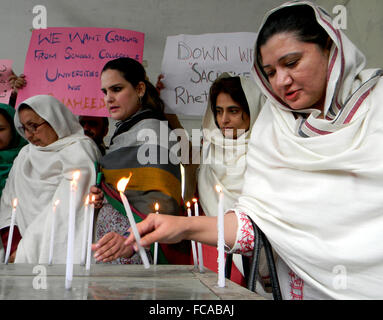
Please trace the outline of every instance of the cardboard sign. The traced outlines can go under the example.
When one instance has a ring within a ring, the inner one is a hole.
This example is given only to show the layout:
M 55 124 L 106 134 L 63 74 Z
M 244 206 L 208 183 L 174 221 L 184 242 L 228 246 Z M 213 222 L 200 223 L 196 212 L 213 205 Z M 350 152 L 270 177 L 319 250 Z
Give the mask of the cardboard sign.
M 8 78 L 12 75 L 12 67 L 13 61 L 11 60 L 0 60 L 0 102 L 2 103 L 9 104 L 10 97 L 12 92 L 12 89 L 8 82 Z
M 17 105 L 29 97 L 40 94 L 49 94 L 61 101 L 77 115 L 108 116 L 100 86 L 100 80 L 101 70 L 107 61 L 122 57 L 130 57 L 142 63 L 144 43 L 144 34 L 140 32 L 113 28 L 49 28 L 45 29 L 33 30 L 27 54 L 24 68 L 27 84 L 18 94 Z
M 201 116 L 204 114 L 207 104 L 210 85 L 224 72 L 229 72 L 234 75 L 238 75 L 250 77 L 250 71 L 253 65 L 254 47 L 256 37 L 255 33 L 244 33 L 227 33 L 195 35 L 180 35 L 167 37 L 164 53 L 161 72 L 164 76 L 163 82 L 166 88 L 161 91 L 161 96 L 166 105 L 165 112 L 169 113 L 186 115 Z

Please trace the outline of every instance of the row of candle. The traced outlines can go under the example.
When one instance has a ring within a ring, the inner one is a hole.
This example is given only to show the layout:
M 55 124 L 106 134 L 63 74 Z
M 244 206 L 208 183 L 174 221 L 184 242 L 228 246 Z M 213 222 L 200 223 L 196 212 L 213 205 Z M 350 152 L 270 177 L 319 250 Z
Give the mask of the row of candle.
M 77 182 L 80 177 L 80 171 L 74 171 L 70 187 L 69 214 L 67 244 L 66 277 L 65 288 L 70 289 L 72 285 L 73 273 L 73 258 L 74 242 L 75 220 L 75 213 L 77 186 Z M 93 232 L 94 206 L 94 195 L 91 202 L 91 210 L 88 224 L 89 194 L 85 202 L 85 217 L 81 256 L 81 265 L 86 265 L 86 270 L 90 270 L 91 252 L 91 248 Z M 225 287 L 224 264 L 224 243 L 223 204 L 224 198 L 221 186 L 216 186 L 216 189 L 219 194 L 218 213 L 218 238 L 217 242 L 218 256 L 218 287 Z M 117 187 L 133 232 L 135 237 L 141 259 L 146 269 L 150 267 L 147 255 L 144 249 L 140 244 L 140 236 L 128 201 L 124 193 L 127 185 L 132 175 L 127 178 L 123 178 L 119 180 Z M 10 229 L 8 239 L 6 254 L 4 263 L 8 264 L 15 221 L 15 217 L 17 204 L 17 199 L 14 199 L 13 204 Z M 56 200 L 53 205 L 49 257 L 48 263 L 52 265 L 55 227 L 55 212 L 60 200 Z M 200 273 L 204 272 L 202 246 L 198 241 L 198 266 Z M 192 240 L 192 250 L 194 265 L 197 269 L 197 251 L 195 245 L 195 241 Z M 158 252 L 158 243 L 154 243 L 154 264 L 157 264 Z M 193 198 L 194 206 L 195 216 L 199 216 L 198 200 Z M 187 211 L 189 218 L 191 215 L 190 202 L 187 202 Z M 159 214 L 159 206 L 157 202 L 155 205 L 156 214 Z M 86 234 L 88 234 L 88 238 L 86 242 Z

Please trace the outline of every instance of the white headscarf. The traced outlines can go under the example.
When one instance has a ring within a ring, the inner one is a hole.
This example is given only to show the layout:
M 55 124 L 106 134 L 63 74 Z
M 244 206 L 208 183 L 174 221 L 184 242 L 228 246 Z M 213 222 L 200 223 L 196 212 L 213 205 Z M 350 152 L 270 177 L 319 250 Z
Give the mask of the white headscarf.
M 84 218 L 83 211 L 85 196 L 89 191 L 90 186 L 95 184 L 96 178 L 94 162 L 98 160 L 100 153 L 95 143 L 89 138 L 83 134 L 83 130 L 77 119 L 67 107 L 53 97 L 46 95 L 37 95 L 22 102 L 29 106 L 53 128 L 58 136 L 58 140 L 45 147 L 41 147 L 29 144 L 22 149 L 14 163 L 2 196 L 0 210 L 0 229 L 10 225 L 12 200 L 17 197 L 16 224 L 20 231 L 22 238 L 17 248 L 16 263 L 47 263 L 49 255 L 49 244 L 53 206 L 56 200 L 60 201 L 56 211 L 55 239 L 53 263 L 65 263 L 66 255 L 68 224 L 68 211 L 70 188 L 73 171 L 80 170 L 81 174 L 78 184 L 76 207 L 75 248 L 74 255 L 74 262 L 79 263 Z M 17 112 L 14 120 L 16 128 L 22 126 Z M 19 130 L 20 135 L 24 136 L 24 132 Z
M 249 144 L 247 171 L 242 195 L 236 209 L 246 212 L 264 232 L 279 255 L 290 268 L 310 286 L 329 298 L 346 299 L 383 299 L 383 250 L 380 244 L 383 239 L 383 128 L 383 85 L 380 70 L 364 70 L 364 57 L 342 31 L 333 27 L 330 16 L 310 2 L 292 2 L 282 6 L 308 5 L 314 9 L 318 23 L 325 29 L 333 41 L 329 62 L 325 112 L 326 119 L 317 119 L 318 111 L 310 109 L 308 118 L 301 116 L 296 119 L 290 109 L 274 95 L 269 84 L 260 71 L 260 67 L 256 62 L 253 74 L 257 83 L 268 98 L 253 129 Z
M 202 123 L 203 133 L 203 142 L 202 159 L 198 174 L 198 191 L 202 208 L 207 216 L 217 216 L 218 202 L 218 194 L 215 189 L 215 185 L 220 185 L 223 189 L 225 197 L 224 209 L 232 208 L 241 193 L 246 167 L 246 155 L 251 129 L 260 111 L 262 95 L 255 85 L 253 80 L 244 77 L 240 77 L 241 85 L 246 97 L 248 103 L 250 114 L 250 128 L 242 135 L 236 139 L 227 138 L 223 135 L 221 130 L 216 126 L 214 115 L 211 108 L 210 97 L 208 104 Z M 219 79 L 231 77 L 230 73 L 223 73 Z

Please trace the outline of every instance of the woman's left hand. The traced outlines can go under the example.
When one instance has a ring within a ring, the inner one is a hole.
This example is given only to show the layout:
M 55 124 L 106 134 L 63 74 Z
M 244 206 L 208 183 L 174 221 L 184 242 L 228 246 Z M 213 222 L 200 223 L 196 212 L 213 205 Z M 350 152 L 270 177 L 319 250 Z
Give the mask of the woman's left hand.
M 94 257 L 97 261 L 102 262 L 109 262 L 121 257 L 129 257 L 133 255 L 134 251 L 132 246 L 128 246 L 124 244 L 126 238 L 114 232 L 110 232 L 101 238 L 97 243 L 92 245 L 92 251 L 96 251 Z

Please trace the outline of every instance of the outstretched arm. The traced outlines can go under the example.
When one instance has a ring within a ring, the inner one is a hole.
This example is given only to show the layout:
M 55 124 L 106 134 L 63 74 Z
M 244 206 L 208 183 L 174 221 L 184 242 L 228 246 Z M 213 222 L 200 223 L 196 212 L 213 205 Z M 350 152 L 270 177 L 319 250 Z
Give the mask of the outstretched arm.
M 162 215 L 150 214 L 147 218 L 138 224 L 137 223 L 137 228 L 141 236 L 141 245 L 146 247 L 155 242 L 166 243 L 177 243 L 183 240 L 192 240 L 213 246 L 217 245 L 218 232 L 217 227 L 217 217 L 211 217 L 202 216 L 196 217 L 180 217 L 161 214 Z M 236 239 L 237 225 L 237 219 L 234 212 L 228 212 L 225 216 L 224 222 L 225 234 L 225 243 L 231 248 L 234 244 Z M 125 242 L 127 246 L 132 245 L 137 249 L 133 233 L 132 232 Z

